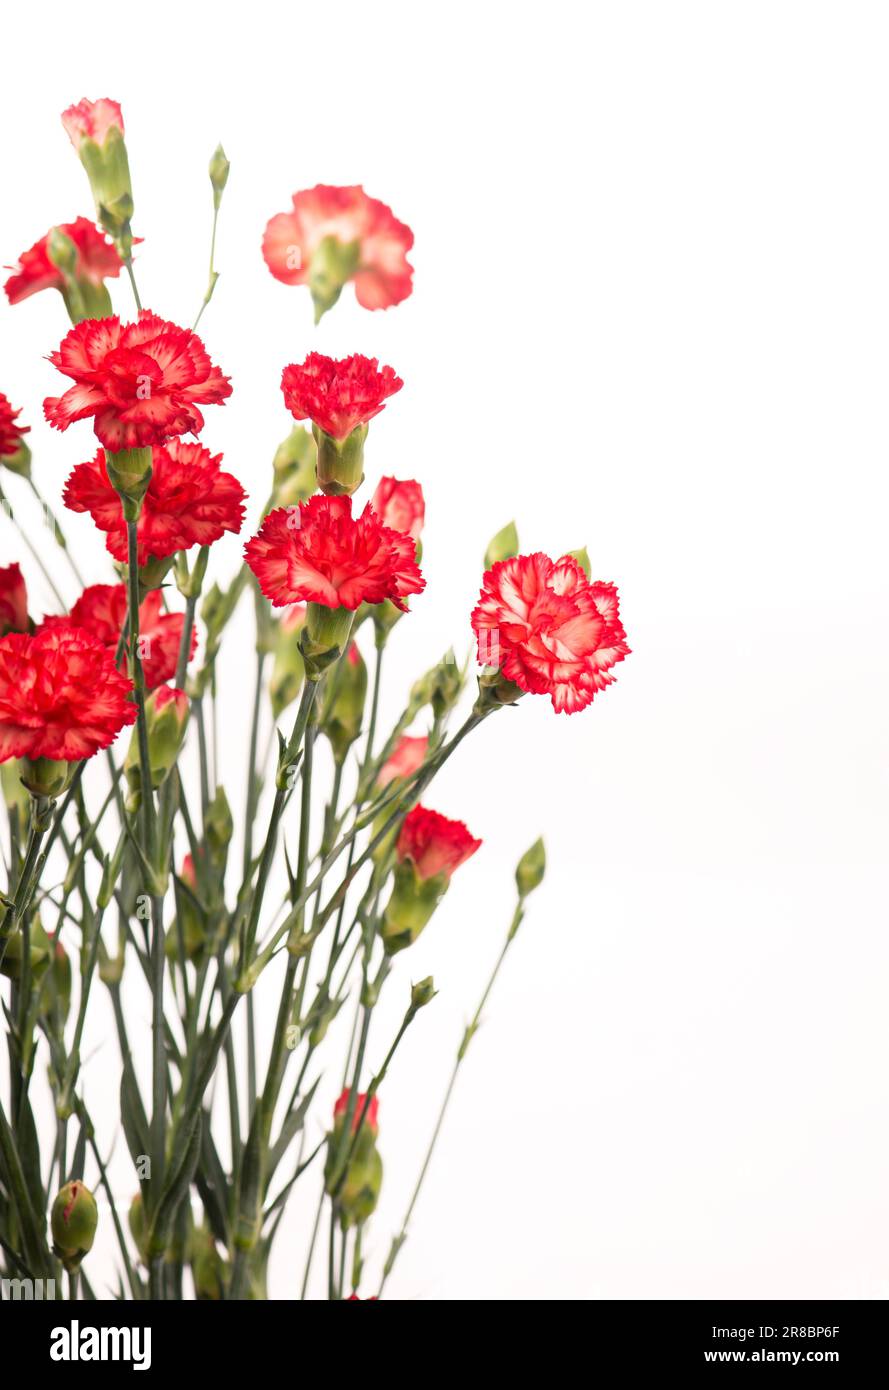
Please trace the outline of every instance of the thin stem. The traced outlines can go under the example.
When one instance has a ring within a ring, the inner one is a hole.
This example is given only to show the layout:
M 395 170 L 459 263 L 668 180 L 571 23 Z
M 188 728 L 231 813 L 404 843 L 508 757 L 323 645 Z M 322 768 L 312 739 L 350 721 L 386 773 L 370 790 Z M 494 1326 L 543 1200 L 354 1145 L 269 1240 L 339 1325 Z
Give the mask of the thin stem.
M 68 563 L 76 580 L 81 588 L 85 588 L 85 581 L 68 546 L 66 537 L 56 515 L 29 474 L 27 481 L 34 496 L 43 510 L 44 516 L 52 526 L 56 542 L 64 552 Z
M 124 264 L 126 268 L 133 294 L 138 313 L 142 311 L 142 306 L 136 281 L 133 268 L 132 257 L 128 255 L 124 260 Z

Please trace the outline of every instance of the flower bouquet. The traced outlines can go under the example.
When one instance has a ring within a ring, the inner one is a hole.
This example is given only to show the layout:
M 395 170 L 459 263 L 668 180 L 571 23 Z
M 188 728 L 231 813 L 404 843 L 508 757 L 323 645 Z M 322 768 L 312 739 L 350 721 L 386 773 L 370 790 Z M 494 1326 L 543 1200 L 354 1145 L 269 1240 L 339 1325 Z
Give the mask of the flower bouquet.
M 21 255 L 4 288 L 13 306 L 44 290 L 58 290 L 71 325 L 49 358 L 65 383 L 43 406 L 49 425 L 83 435 L 83 455 L 61 492 L 65 509 L 91 517 L 109 556 L 102 582 L 86 582 L 54 507 L 38 489 L 21 411 L 0 394 L 0 466 L 37 495 L 71 575 L 57 586 L 41 545 L 22 528 L 4 492 L 3 506 L 55 599 L 56 612 L 34 616 L 18 559 L 0 565 L 0 761 L 8 824 L 7 889 L 0 897 L 0 949 L 9 1073 L 0 1095 L 0 1260 L 9 1281 L 43 1281 L 72 1298 L 109 1295 L 89 1271 L 99 1219 L 113 1227 L 121 1299 L 266 1299 L 269 1256 L 290 1202 L 314 1212 L 311 1240 L 287 1262 L 302 1272 L 279 1296 L 303 1297 L 322 1280 L 330 1300 L 380 1297 L 405 1239 L 452 1091 L 500 966 L 546 868 L 541 839 L 518 859 L 514 907 L 486 990 L 457 1047 L 453 1074 L 419 1175 L 382 1265 L 367 1269 L 361 1250 L 384 1180 L 380 1096 L 405 1037 L 436 994 L 432 978 L 411 982 L 407 953 L 440 908 L 453 875 L 482 845 L 463 824 L 433 809 L 435 775 L 488 721 L 526 697 L 545 696 L 559 715 L 585 710 L 628 652 L 614 585 L 592 580 L 587 553 L 521 555 L 512 524 L 492 539 L 470 625 L 478 678 L 451 651 L 412 685 L 393 728 L 380 728 L 380 675 L 386 648 L 422 617 L 424 497 L 420 480 L 373 475 L 372 423 L 405 386 L 393 367 L 356 353 L 335 359 L 312 351 L 283 367 L 280 389 L 295 423 L 270 466 L 260 521 L 234 577 L 213 573 L 213 545 L 244 526 L 246 491 L 204 442 L 204 409 L 223 405 L 234 389 L 197 330 L 216 289 L 215 230 L 230 167 L 220 147 L 209 164 L 213 216 L 209 282 L 193 327 L 165 319 L 139 302 L 133 198 L 121 107 L 108 98 L 69 107 L 61 119 L 89 179 L 96 216 L 57 225 Z M 393 308 L 412 293 L 411 230 L 360 187 L 320 186 L 294 194 L 292 209 L 270 218 L 261 251 L 275 279 L 308 290 L 317 324 L 349 286 L 368 312 Z M 103 990 L 117 1029 L 119 1124 L 133 1167 L 132 1193 L 124 1198 L 109 1181 L 108 1156 L 118 1136 L 94 1125 L 81 1084 L 85 1021 Z M 235 769 L 221 764 L 215 734 L 216 661 L 238 604 L 251 598 L 256 622 L 255 700 Z M 309 1143 L 318 1080 L 332 1072 L 344 1081 L 319 1143 Z M 392 1038 L 369 1041 L 383 988 L 402 994 L 403 1020 Z M 260 980 L 277 1002 L 270 1048 L 257 1046 L 255 1002 Z M 150 1000 L 151 1034 L 143 1046 L 127 1022 L 133 997 Z M 248 764 L 242 823 L 236 828 L 224 788 Z M 347 1005 L 353 1016 L 345 1051 L 330 1057 L 329 1027 Z M 267 721 L 277 735 L 264 752 L 259 732 Z M 111 287 L 133 302 L 113 311 Z M 369 502 L 357 499 L 370 473 Z

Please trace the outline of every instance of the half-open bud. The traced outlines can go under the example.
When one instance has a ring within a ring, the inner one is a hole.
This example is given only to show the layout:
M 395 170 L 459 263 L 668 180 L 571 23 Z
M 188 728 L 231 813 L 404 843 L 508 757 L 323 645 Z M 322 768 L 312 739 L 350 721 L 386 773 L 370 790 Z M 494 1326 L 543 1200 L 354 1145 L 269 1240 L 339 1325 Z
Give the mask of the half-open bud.
M 374 1211 L 379 1197 L 383 1171 L 382 1162 L 376 1147 L 378 1132 L 378 1098 L 374 1095 L 367 1104 L 367 1093 L 358 1093 L 350 1107 L 351 1091 L 347 1088 L 341 1094 L 334 1108 L 334 1125 L 328 1139 L 324 1186 L 329 1194 L 335 1194 L 342 1227 L 362 1225 Z M 348 1111 L 352 1111 L 349 1135 L 344 1133 Z
M 473 838 L 463 822 L 455 821 L 417 805 L 405 818 L 395 849 L 396 860 L 392 893 L 382 918 L 381 934 L 386 953 L 391 955 L 412 944 L 427 924 L 448 887 L 453 873 L 477 851 L 482 842 Z
M 88 176 L 99 223 L 113 238 L 124 257 L 129 256 L 132 246 L 130 223 L 133 210 L 133 200 L 121 109 L 118 103 L 106 97 L 93 102 L 85 99 L 63 111 L 62 122 Z

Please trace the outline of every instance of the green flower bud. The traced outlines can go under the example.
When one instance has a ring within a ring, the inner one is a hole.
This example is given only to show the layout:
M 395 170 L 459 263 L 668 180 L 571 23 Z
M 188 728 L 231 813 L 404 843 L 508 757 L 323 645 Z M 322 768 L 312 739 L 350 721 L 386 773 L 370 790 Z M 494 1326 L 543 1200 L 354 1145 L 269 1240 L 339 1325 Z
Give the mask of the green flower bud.
M 51 952 L 51 943 L 38 917 L 34 916 L 30 924 L 30 968 L 32 979 L 40 979 L 45 973 L 49 965 Z M 0 938 L 0 954 L 5 950 L 0 968 L 0 973 L 17 982 L 21 979 L 21 974 L 24 945 L 24 937 L 20 927 L 7 938 Z
M 274 719 L 278 719 L 283 711 L 296 699 L 302 688 L 305 676 L 305 668 L 299 645 L 299 635 L 305 622 L 306 610 L 304 605 L 294 604 L 285 613 L 275 628 L 274 643 L 274 664 L 269 688 Z
M 222 1299 L 230 1279 L 230 1270 L 226 1262 L 219 1253 L 215 1238 L 207 1227 L 196 1232 L 192 1244 L 192 1252 L 191 1265 L 196 1297 L 200 1301 L 218 1301 Z
M 141 1191 L 136 1193 L 130 1205 L 128 1216 L 128 1223 L 131 1235 L 140 1259 L 146 1266 L 149 1261 L 148 1246 L 143 1197 Z
M 496 563 L 517 555 L 519 550 L 519 542 L 517 530 L 514 521 L 511 521 L 493 536 L 487 548 L 484 559 L 484 567 L 487 571 Z
M 27 827 L 30 807 L 30 796 L 22 781 L 24 766 L 20 760 L 12 759 L 0 764 L 0 783 L 6 807 L 9 814 L 18 816 L 18 823 L 21 831 Z
M 275 483 L 273 507 L 292 506 L 309 499 L 317 490 L 316 473 L 317 446 L 310 429 L 303 425 L 296 425 L 285 440 L 279 445 L 273 460 Z
M 541 837 L 535 842 L 520 859 L 516 869 L 516 880 L 519 896 L 523 899 L 541 884 L 545 875 L 546 861 L 544 842 Z
M 152 786 L 156 791 L 164 782 L 175 764 L 184 739 L 190 704 L 184 692 L 162 684 L 150 694 L 145 707 Z M 141 804 L 142 778 L 138 730 L 134 727 L 124 765 L 124 771 L 131 794 L 127 804 L 132 812 Z
M 39 758 L 35 760 L 24 759 L 21 764 L 21 780 L 25 788 L 35 797 L 55 799 L 62 795 L 69 787 L 79 762 L 58 761 L 45 758 Z
M 81 1181 L 73 1181 L 61 1188 L 53 1204 L 51 1215 L 51 1228 L 54 1252 L 69 1273 L 77 1271 L 84 1257 L 92 1247 L 98 1223 L 98 1213 L 95 1199 L 89 1189 Z
M 569 551 L 568 554 L 575 559 L 585 573 L 587 580 L 591 580 L 591 562 L 586 547 L 577 550 Z
M 211 863 L 216 867 L 224 866 L 227 856 L 227 850 L 233 835 L 233 820 L 223 785 L 218 785 L 213 799 L 209 805 L 205 822 L 205 834 Z
M 47 235 L 46 248 L 49 261 L 66 277 L 73 277 L 75 273 L 77 264 L 77 249 L 75 244 L 69 236 L 59 227 L 53 227 Z
M 334 1110 L 334 1128 L 329 1136 L 325 1169 L 325 1189 L 330 1194 L 335 1193 L 342 1227 L 361 1226 L 376 1208 L 382 1183 L 383 1165 L 376 1147 L 378 1132 L 378 1099 L 373 1096 L 365 1111 L 367 1096 L 363 1092 L 357 1095 L 348 1141 L 343 1137 L 350 1092 L 343 1090 Z M 355 1147 L 343 1176 L 342 1165 L 353 1143 Z
M 0 460 L 0 464 L 12 473 L 26 479 L 31 479 L 31 466 L 32 456 L 29 447 L 23 438 L 19 437 L 17 447 L 12 453 L 4 454 Z
M 214 197 L 214 208 L 218 210 L 221 202 L 222 194 L 226 186 L 230 170 L 230 163 L 226 156 L 221 144 L 219 143 L 211 158 L 208 170 Z
M 45 1017 L 52 1017 L 55 1008 L 63 1025 L 67 1020 L 70 1009 L 72 984 L 72 970 L 70 958 L 62 943 L 51 938 L 47 938 L 49 947 L 49 967 L 44 977 L 40 997 L 40 1014 Z
M 433 977 L 430 976 L 412 986 L 411 995 L 411 1009 L 415 1011 L 429 1004 L 437 992 L 434 987 Z
M 359 737 L 362 727 L 368 680 L 366 665 L 356 644 L 352 641 L 343 657 L 335 665 L 323 687 L 323 699 L 319 719 L 319 729 L 329 738 L 336 763 L 342 764 L 352 743 Z
M 109 480 L 121 499 L 124 517 L 128 521 L 138 521 L 141 511 L 142 502 L 151 480 L 152 472 L 152 449 L 148 447 L 105 452 L 106 468 Z

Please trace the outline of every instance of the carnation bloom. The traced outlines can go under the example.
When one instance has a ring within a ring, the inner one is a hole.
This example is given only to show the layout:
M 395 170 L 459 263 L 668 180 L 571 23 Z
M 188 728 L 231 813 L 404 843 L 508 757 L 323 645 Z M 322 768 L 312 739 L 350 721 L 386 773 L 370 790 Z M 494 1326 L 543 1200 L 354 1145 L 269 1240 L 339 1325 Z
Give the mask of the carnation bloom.
M 20 409 L 14 409 L 6 396 L 0 392 L 0 464 L 5 459 L 16 455 L 23 446 L 22 436 L 28 432 L 30 427 L 16 424 L 17 418 L 21 413 Z
M 482 842 L 471 835 L 464 823 L 449 819 L 438 813 L 418 805 L 406 816 L 396 843 L 396 858 L 399 862 L 411 860 L 420 879 L 425 880 L 442 875 L 449 881 L 453 873 L 479 849 Z
M 71 329 L 49 361 L 76 383 L 60 397 L 44 401 L 45 418 L 56 428 L 64 430 L 75 421 L 93 416 L 95 433 L 103 445 L 112 451 L 160 445 L 172 436 L 188 432 L 199 433 L 204 423 L 198 404 L 220 403 L 232 393 L 228 379 L 212 364 L 198 336 L 143 309 L 136 322 L 124 326 L 117 316 L 98 320 L 84 320 Z
M 113 278 L 119 275 L 122 263 L 116 249 L 97 226 L 87 218 L 79 217 L 73 222 L 59 225 L 54 231 L 62 233 L 73 245 L 76 253 L 71 275 L 77 282 L 84 282 L 92 286 L 101 286 L 106 278 Z M 49 253 L 52 232 L 48 232 L 19 257 L 18 266 L 9 267 L 13 272 L 4 285 L 9 302 L 13 305 L 44 289 L 66 290 L 66 279 L 59 267 L 53 263 Z
M 412 737 L 405 734 L 396 746 L 393 752 L 382 766 L 376 780 L 380 787 L 385 787 L 398 778 L 409 778 L 421 767 L 426 756 L 429 742 L 428 736 Z
M 162 613 L 162 596 L 160 590 L 152 590 L 146 596 L 139 608 L 139 631 L 140 653 L 146 685 L 150 691 L 171 679 L 176 670 L 184 623 L 183 613 Z M 42 629 L 49 629 L 66 622 L 81 627 L 115 656 L 127 614 L 127 587 L 122 583 L 115 585 L 92 585 L 85 589 L 70 611 L 69 619 L 51 618 L 44 620 Z M 193 656 L 197 643 L 197 634 L 193 627 L 189 657 Z M 125 668 L 126 656 L 121 660 L 121 669 Z
M 372 499 L 372 505 L 387 527 L 409 534 L 416 542 L 420 538 L 425 518 L 425 504 L 421 484 L 414 480 L 398 480 L 387 475 L 381 479 Z
M 13 563 L 8 566 L 0 568 L 0 637 L 10 632 L 26 632 L 29 628 L 27 588 L 18 563 Z
M 174 439 L 153 449 L 151 478 L 137 525 L 138 563 L 143 566 L 150 557 L 167 557 L 197 545 L 206 546 L 218 540 L 225 532 L 238 532 L 243 522 L 245 494 L 237 479 L 220 469 L 221 455 L 214 456 L 199 443 Z M 76 466 L 67 481 L 63 496 L 66 507 L 75 512 L 89 512 L 98 528 L 106 533 L 106 548 L 116 560 L 126 564 L 128 556 L 127 528 L 120 497 L 109 479 L 104 451 L 100 449 L 92 460 Z
M 375 1094 L 370 1100 L 364 1122 L 375 1136 L 378 1131 L 378 1115 L 379 1103 L 378 1098 Z M 337 1120 L 344 1119 L 349 1105 L 350 1088 L 346 1087 L 342 1092 L 334 1106 L 334 1124 Z M 367 1097 L 366 1093 L 358 1092 L 352 1120 L 352 1133 L 356 1131 L 363 1113 Z
M 93 101 L 84 98 L 79 102 L 67 108 L 62 114 L 61 118 L 64 128 L 76 150 L 80 149 L 81 142 L 87 138 L 93 140 L 98 146 L 103 146 L 110 131 L 116 128 L 122 136 L 125 132 L 121 107 L 115 100 L 103 98 Z
M 590 703 L 596 693 L 614 680 L 609 670 L 630 652 L 619 616 L 617 591 L 613 583 L 589 582 L 582 567 L 569 555 L 555 562 L 541 552 L 497 562 L 484 576 L 479 603 L 471 617 L 478 644 L 479 663 L 500 668 L 501 674 L 525 692 L 550 695 L 556 712 L 574 713 Z
M 379 368 L 377 359 L 355 354 L 339 361 L 312 351 L 301 365 L 291 364 L 284 368 L 281 385 L 287 407 L 297 420 L 309 419 L 321 430 L 335 440 L 342 441 L 359 426 L 367 423 L 385 408 L 385 400 L 403 387 L 403 382 L 389 365 Z
M 130 699 L 131 683 L 115 669 L 113 655 L 89 633 L 63 619 L 33 635 L 10 634 L 0 640 L 0 761 L 16 758 L 74 761 L 89 757 L 112 743 L 120 729 L 135 722 L 136 706 Z
M 319 315 L 335 303 L 345 282 L 354 281 L 357 302 L 367 309 L 386 309 L 406 299 L 411 293 L 413 269 L 405 257 L 413 244 L 413 232 L 396 218 L 386 204 L 365 194 L 361 186 L 341 187 L 319 185 L 292 195 L 293 210 L 275 215 L 267 225 L 263 239 L 263 256 L 273 276 L 289 285 L 310 285 Z
M 264 594 L 276 607 L 299 602 L 311 602 L 330 608 L 357 609 L 362 602 L 377 604 L 389 599 L 403 610 L 405 596 L 421 592 L 426 584 L 416 563 L 415 546 L 410 537 L 384 526 L 369 504 L 356 520 L 351 513 L 351 498 L 315 496 L 295 508 L 278 508 L 266 516 L 257 535 L 246 544 L 245 557 Z

